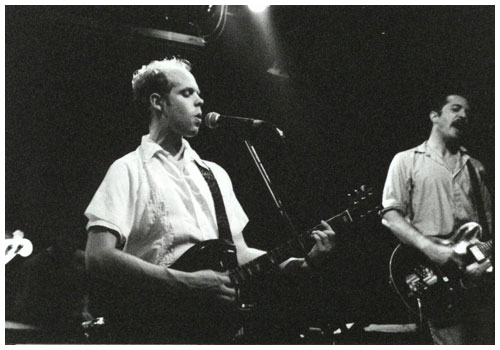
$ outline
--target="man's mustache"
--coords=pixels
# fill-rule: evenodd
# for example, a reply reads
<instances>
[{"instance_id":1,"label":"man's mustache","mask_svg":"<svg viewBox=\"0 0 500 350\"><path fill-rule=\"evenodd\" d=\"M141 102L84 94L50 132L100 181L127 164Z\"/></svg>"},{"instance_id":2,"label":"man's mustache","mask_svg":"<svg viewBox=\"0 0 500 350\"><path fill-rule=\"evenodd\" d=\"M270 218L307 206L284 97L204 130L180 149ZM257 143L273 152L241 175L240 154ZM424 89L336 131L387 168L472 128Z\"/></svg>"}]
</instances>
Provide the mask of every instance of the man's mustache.
<instances>
[{"instance_id":1,"label":"man's mustache","mask_svg":"<svg viewBox=\"0 0 500 350\"><path fill-rule=\"evenodd\" d=\"M458 119L460 120L453 121L451 125L451 126L455 127L459 129L461 129L465 128L468 124L468 122L464 119Z\"/></svg>"}]
</instances>

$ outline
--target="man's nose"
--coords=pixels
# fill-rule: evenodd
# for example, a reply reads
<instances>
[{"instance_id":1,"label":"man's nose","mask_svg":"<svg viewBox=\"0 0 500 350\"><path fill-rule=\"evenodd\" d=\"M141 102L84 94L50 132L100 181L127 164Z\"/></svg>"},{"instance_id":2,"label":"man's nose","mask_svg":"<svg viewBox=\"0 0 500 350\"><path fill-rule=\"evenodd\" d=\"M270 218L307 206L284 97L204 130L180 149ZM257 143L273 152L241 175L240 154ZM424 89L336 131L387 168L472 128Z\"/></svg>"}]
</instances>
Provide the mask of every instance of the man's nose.
<instances>
[{"instance_id":1,"label":"man's nose","mask_svg":"<svg viewBox=\"0 0 500 350\"><path fill-rule=\"evenodd\" d=\"M196 102L196 106L201 106L199 107L203 106L204 102L204 101L199 95L198 98Z\"/></svg>"}]
</instances>

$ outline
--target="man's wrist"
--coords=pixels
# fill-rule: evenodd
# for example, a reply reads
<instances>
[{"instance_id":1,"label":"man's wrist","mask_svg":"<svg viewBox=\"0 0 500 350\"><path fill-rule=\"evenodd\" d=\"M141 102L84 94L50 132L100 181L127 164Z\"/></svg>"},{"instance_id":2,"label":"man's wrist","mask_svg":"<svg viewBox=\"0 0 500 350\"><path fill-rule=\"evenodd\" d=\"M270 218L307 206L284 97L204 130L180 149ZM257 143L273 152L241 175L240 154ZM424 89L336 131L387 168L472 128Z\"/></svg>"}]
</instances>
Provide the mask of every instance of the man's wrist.
<instances>
[{"instance_id":1,"label":"man's wrist","mask_svg":"<svg viewBox=\"0 0 500 350\"><path fill-rule=\"evenodd\" d=\"M314 262L314 258L313 260L310 255L307 254L304 259L306 263L311 269L315 270L319 270L320 267Z\"/></svg>"}]
</instances>

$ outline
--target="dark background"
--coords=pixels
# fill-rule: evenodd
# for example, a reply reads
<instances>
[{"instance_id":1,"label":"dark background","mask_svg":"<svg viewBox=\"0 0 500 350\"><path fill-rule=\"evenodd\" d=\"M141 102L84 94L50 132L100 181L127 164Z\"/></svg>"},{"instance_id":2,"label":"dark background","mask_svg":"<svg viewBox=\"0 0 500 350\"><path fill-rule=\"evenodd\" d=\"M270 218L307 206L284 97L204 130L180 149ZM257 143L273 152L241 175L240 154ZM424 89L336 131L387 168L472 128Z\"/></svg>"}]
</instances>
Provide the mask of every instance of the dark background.
<instances>
[{"instance_id":1,"label":"dark background","mask_svg":"<svg viewBox=\"0 0 500 350\"><path fill-rule=\"evenodd\" d=\"M362 184L372 185L376 197L380 199L387 169L394 154L419 144L427 138L430 129L428 99L440 91L464 91L474 111L469 136L464 145L485 164L492 181L494 173L494 6L273 6L269 9L270 21L264 32L273 35L274 43L269 43L251 12L244 6L229 6L224 31L204 48L191 47L132 33L126 28L141 27L170 30L195 35L214 29L217 7L207 13L207 6L118 6L94 7L6 6L6 158L6 230L22 229L38 250L48 246L55 237L66 236L84 245L86 220L83 213L112 161L135 149L148 128L146 120L136 115L131 102L131 76L134 71L152 60L176 53L190 60L205 100L204 112L215 111L224 114L267 119L286 133L285 145L270 130L262 129L252 138L261 158L298 231L306 229L346 208L348 192ZM198 137L189 141L201 156L221 164L231 176L236 193L251 220L244 236L251 245L267 249L286 239L289 232L274 205L238 133L230 129L209 130L203 127ZM350 258L343 260L343 270L358 282L385 278L388 254L395 243L376 219L366 233L356 233L345 239ZM265 72L277 61L290 78L283 79Z\"/></svg>"}]
</instances>

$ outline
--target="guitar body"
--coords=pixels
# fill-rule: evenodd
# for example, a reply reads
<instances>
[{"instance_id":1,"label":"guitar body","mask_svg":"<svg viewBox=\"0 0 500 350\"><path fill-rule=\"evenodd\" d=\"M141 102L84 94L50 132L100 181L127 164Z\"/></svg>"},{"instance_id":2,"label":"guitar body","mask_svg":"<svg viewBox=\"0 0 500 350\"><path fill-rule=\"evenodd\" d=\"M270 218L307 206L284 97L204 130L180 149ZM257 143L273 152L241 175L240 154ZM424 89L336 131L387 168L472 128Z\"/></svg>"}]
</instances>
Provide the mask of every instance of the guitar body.
<instances>
[{"instance_id":1,"label":"guitar body","mask_svg":"<svg viewBox=\"0 0 500 350\"><path fill-rule=\"evenodd\" d=\"M234 245L223 240L215 239L204 241L199 243L187 250L170 268L186 272L191 272L203 270L212 270L220 272L232 270L238 266L236 254L236 249Z\"/></svg>"},{"instance_id":2,"label":"guitar body","mask_svg":"<svg viewBox=\"0 0 500 350\"><path fill-rule=\"evenodd\" d=\"M474 286L464 280L461 272L456 268L441 267L429 260L424 254L413 248L401 244L396 247L391 256L389 269L390 273L390 282L408 309L417 314L420 308L428 319L443 319L454 315L461 310L461 305L465 302ZM467 223L454 233L445 239L441 238L433 238L436 242L454 248L456 252L467 257L467 264L487 258L491 256L491 251L481 248L480 258L470 256L472 251L479 246L491 247L491 242L481 243L477 238L481 232L481 226L476 223Z\"/></svg>"},{"instance_id":3,"label":"guitar body","mask_svg":"<svg viewBox=\"0 0 500 350\"><path fill-rule=\"evenodd\" d=\"M257 280L240 280L241 275L236 272L238 269L238 264L236 252L236 247L232 244L226 241L218 239L203 241L198 243L186 251L170 268L186 272L193 272L203 270L212 270L220 272L228 271L235 288L237 296L237 303L239 311L249 311L255 304L258 294L256 290Z\"/></svg>"},{"instance_id":4,"label":"guitar body","mask_svg":"<svg viewBox=\"0 0 500 350\"><path fill-rule=\"evenodd\" d=\"M179 295L153 285L137 283L117 286L112 283L95 278L93 287L95 304L101 306L102 314L112 320L114 334L120 332L126 337L128 334L127 325L133 323L131 328L142 327L152 332L153 327L167 334L187 339L192 343L212 343L223 344L233 341L232 337L242 326L254 321L258 317L257 313L240 312L252 310L257 301L264 305L269 291L269 295L276 290L292 291L296 285L283 288L274 282L279 279L279 274L274 274L280 263L292 256L304 256L316 242L311 236L312 231L320 229L318 225L240 267L237 260L236 248L233 244L223 240L216 239L200 242L189 249L168 268L186 272L209 270L227 272L236 291L237 307L217 300L208 301L203 296L189 292ZM356 220L362 220L370 214L375 213L377 208L370 204L374 199L373 193L363 187L350 197L350 207L326 221L338 232L348 224ZM266 320L258 319L256 324L265 325L270 321L268 316Z\"/></svg>"},{"instance_id":5,"label":"guitar body","mask_svg":"<svg viewBox=\"0 0 500 350\"><path fill-rule=\"evenodd\" d=\"M396 247L391 256L390 273L390 277L391 283L407 308L411 311L417 314L420 306L423 312L427 317L432 319L434 315L439 315L445 317L450 314L459 306L462 301L459 291L461 287L457 278L450 279L449 274L444 271L438 266L430 262L427 257L416 250L401 244Z\"/></svg>"}]
</instances>

